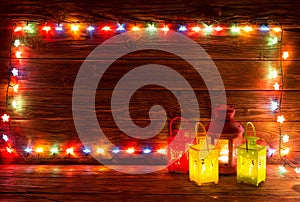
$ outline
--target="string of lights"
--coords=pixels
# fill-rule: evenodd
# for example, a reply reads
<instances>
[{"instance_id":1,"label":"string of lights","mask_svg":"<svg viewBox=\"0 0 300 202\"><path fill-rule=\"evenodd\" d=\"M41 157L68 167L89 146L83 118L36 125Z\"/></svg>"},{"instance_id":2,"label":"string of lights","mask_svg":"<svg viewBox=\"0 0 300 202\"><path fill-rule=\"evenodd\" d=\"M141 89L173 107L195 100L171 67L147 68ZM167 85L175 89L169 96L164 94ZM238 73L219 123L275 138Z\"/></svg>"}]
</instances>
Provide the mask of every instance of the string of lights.
<instances>
[{"instance_id":1,"label":"string of lights","mask_svg":"<svg viewBox=\"0 0 300 202\"><path fill-rule=\"evenodd\" d=\"M289 140L289 135L285 134L284 136L283 133L282 124L284 123L285 119L283 115L281 115L282 113L283 91L284 93L284 77L283 64L283 60L286 60L289 56L289 52L287 51L283 52L283 41L284 31L285 30L281 29L281 41L279 45L279 53L283 55L280 56L280 63L279 65L281 78L280 96L279 100L278 107L279 116L277 116L277 121L279 124L279 146L278 144L279 152L279 156L282 161L284 164L279 166L279 171L282 173L288 172L285 168L286 164L287 165L292 168L293 168L296 173L300 173L300 167L298 167L286 157L289 154L290 150L288 147L284 148L283 144L288 142ZM274 86L275 90L279 90L278 88L280 85L275 85L279 83L276 83Z\"/></svg>"},{"instance_id":2,"label":"string of lights","mask_svg":"<svg viewBox=\"0 0 300 202\"><path fill-rule=\"evenodd\" d=\"M276 44L280 41L280 64L281 86L277 81L274 85L274 91L280 91L280 96L279 103L276 99L271 101L271 109L274 111L278 110L277 122L279 122L279 157L285 164L279 168L283 170L285 165L288 165L295 169L295 172L300 173L300 168L296 167L293 163L286 158L289 150L288 148L283 149L282 144L288 141L288 135L282 135L282 125L285 119L281 114L282 110L282 103L284 87L284 80L282 60L286 60L289 56L288 52L282 52L283 30L281 26L277 23L255 23L251 24L247 22L243 23L206 22L199 22L177 23L170 24L157 22L147 23L143 22L137 23L127 23L109 22L107 21L98 23L76 22L61 22L57 23L49 22L43 23L30 21L19 22L12 28L10 36L8 83L6 91L6 113L2 115L2 122L8 124L9 128L9 135L3 133L1 138L7 142L13 139L10 121L10 117L8 114L10 103L14 109L21 107L19 102L15 99L11 102L9 92L12 87L14 94L18 93L19 86L18 81L19 70L12 63L13 54L20 61L23 57L23 49L19 47L24 46L24 35L38 32L42 34L47 34L52 35L59 34L63 32L77 34L81 31L85 31L89 33L93 32L118 34L127 31L140 31L144 29L148 32L153 33L160 31L166 33L171 30L183 33L193 33L207 35L237 35L256 31L265 32L270 32L270 37L267 45L272 46ZM153 150L149 147L138 149L131 147L121 149L120 147L107 149L99 147L94 149L96 153L101 154L108 152L115 154L125 152L129 154L138 153L142 153L146 154L156 152L162 154L167 154L166 149L161 149ZM40 146L35 147L29 146L23 150L27 156L35 152L38 156L45 152L44 147ZM69 155L73 155L76 148L70 147L63 151L56 147L51 147L48 153L51 155L56 155L60 152L64 152ZM6 148L7 152L12 153L15 146L10 144ZM275 79L278 75L277 70L272 70L271 74L271 78ZM89 148L83 148L81 152L89 154L93 151ZM15 47L15 53L11 50Z\"/></svg>"}]
</instances>

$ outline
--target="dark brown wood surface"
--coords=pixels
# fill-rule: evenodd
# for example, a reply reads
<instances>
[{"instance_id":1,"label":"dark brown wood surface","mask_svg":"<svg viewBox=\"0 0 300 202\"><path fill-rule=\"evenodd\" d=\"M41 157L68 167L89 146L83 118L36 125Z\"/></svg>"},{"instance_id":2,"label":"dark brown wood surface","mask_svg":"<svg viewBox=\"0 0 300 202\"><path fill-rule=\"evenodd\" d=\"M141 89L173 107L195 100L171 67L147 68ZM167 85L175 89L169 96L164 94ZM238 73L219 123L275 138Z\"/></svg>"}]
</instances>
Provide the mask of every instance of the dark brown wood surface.
<instances>
[{"instance_id":1,"label":"dark brown wood surface","mask_svg":"<svg viewBox=\"0 0 300 202\"><path fill-rule=\"evenodd\" d=\"M293 1L288 2L281 0L271 3L265 0L261 1L234 1L230 0L198 1L152 1L148 3L130 0L123 4L118 1L76 1L68 2L59 0L51 3L40 1L33 2L1 1L0 6L1 32L0 55L0 107L1 113L5 111L5 95L8 74L10 29L13 23L21 21L33 21L38 25L47 22L72 22L76 19L80 22L101 22L112 20L133 23L144 23L148 21L154 21L160 23L179 23L183 22L192 23L199 20L210 21L258 23L262 21L279 22L283 27L282 50L290 52L290 58L282 63L284 79L284 87L282 107L282 112L287 120L283 126L283 132L290 134L290 141L288 145L291 149L291 154L292 159L299 162L300 158L299 119L300 61L299 6ZM29 143L33 145L40 144L49 145L58 144L64 148L72 142L79 143L72 118L72 95L73 85L78 71L84 60L94 48L110 37L96 34L91 37L83 31L75 37L67 34L46 38L38 34L27 37L24 49L24 58L22 64L18 66L22 75L19 81L20 89L16 97L23 100L22 109L15 111L9 106L9 111L12 118L12 131L18 143L17 148L20 153ZM277 114L270 111L270 103L271 99L279 99L280 93L273 91L273 85L275 81L280 83L280 76L275 80L268 78L271 67L279 71L281 55L280 50L280 44L268 46L268 34L256 31L252 34L237 36L228 35L218 36L188 36L203 47L216 64L224 83L228 103L236 109L235 119L244 125L248 121L254 122L259 136L270 146L277 148L279 128L276 119ZM210 101L205 84L186 63L179 58L172 55L155 51L147 51L133 53L125 56L111 66L110 70L103 78L96 96L96 109L101 127L110 140L117 144L131 140L121 132L115 124L110 114L110 98L114 85L122 75L133 68L141 65L154 63L169 66L181 74L190 82L198 99L201 116L201 120L205 123L210 122ZM147 112L153 104L160 104L165 107L168 117L168 121L179 114L179 106L174 96L165 89L154 86L137 91L129 108L134 122L140 126L147 126L149 122ZM155 146L165 145L169 130L167 124L163 130L149 142ZM176 93L183 95L187 89L176 89ZM18 65L18 60L13 56L12 63ZM126 109L119 109L124 114ZM139 46L146 46L140 42Z\"/></svg>"},{"instance_id":2,"label":"dark brown wood surface","mask_svg":"<svg viewBox=\"0 0 300 202\"><path fill-rule=\"evenodd\" d=\"M166 169L153 173L137 175L130 175L115 171L102 166L66 166L50 165L44 166L38 165L0 165L1 170L0 175L1 181L0 200L3 201L87 201L251 201L300 201L300 191L299 176L297 176L288 168L289 172L283 175L278 173L278 166L274 165L268 165L266 182L262 183L257 187L246 184L238 184L236 181L236 176L220 176L218 185L208 183L199 187L194 182L190 182L188 175L180 174L169 174ZM133 169L132 166L123 166L124 170ZM145 171L150 167L144 167ZM144 168L138 166L134 168Z\"/></svg>"}]
</instances>

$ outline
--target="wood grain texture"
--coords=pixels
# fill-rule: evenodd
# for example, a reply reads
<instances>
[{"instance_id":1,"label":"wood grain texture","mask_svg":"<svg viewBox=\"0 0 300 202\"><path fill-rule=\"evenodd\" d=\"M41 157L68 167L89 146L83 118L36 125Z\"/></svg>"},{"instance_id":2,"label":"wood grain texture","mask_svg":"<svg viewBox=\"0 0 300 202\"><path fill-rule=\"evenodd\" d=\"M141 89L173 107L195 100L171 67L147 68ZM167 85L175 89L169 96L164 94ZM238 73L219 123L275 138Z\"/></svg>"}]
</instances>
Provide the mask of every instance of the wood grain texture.
<instances>
[{"instance_id":1,"label":"wood grain texture","mask_svg":"<svg viewBox=\"0 0 300 202\"><path fill-rule=\"evenodd\" d=\"M291 170L283 176L278 173L276 165L267 165L267 181L262 183L257 187L245 184L240 184L236 182L236 176L220 176L218 185L212 184L206 184L200 187L194 183L189 181L188 175L178 174L169 174L166 169L151 173L139 175L132 175L126 174L109 169L103 166L64 166L52 165L48 166L36 165L23 166L21 165L1 165L2 171L0 175L2 187L0 191L0 198L5 201L29 201L33 200L44 201L113 201L205 201L245 201L249 200L258 201L264 201L269 200L278 201L278 199L286 201L297 201L300 199L299 190L299 176L295 176ZM123 166L123 170L134 169L133 167ZM150 167L144 167L146 171ZM136 166L139 169L144 168Z\"/></svg>"},{"instance_id":2,"label":"wood grain texture","mask_svg":"<svg viewBox=\"0 0 300 202\"><path fill-rule=\"evenodd\" d=\"M148 4L132 0L121 3L117 1L74 1L70 2L58 0L49 3L41 1L32 1L20 2L12 0L0 2L0 7L0 113L5 112L5 94L8 75L10 32L14 23L20 21L34 21L38 29L46 22L71 22L75 20L87 24L92 20L98 27L111 20L128 22L132 24L153 21L161 24L168 23L175 25L183 22L194 23L200 19L204 21L241 22L259 23L261 21L278 21L284 29L282 40L279 34L271 33L271 37L277 36L282 42L282 51L289 51L290 59L281 63L280 44L268 45L269 34L257 30L251 34L231 35L226 34L206 36L191 34L185 34L204 48L214 62L222 78L226 92L227 102L236 109L235 119L243 124L248 121L254 122L259 135L267 145L276 148L278 144L278 125L276 121L277 112L270 112L270 100L280 100L280 92L273 91L274 82L280 83L280 76L272 80L269 75L272 68L279 72L281 64L283 69L284 87L281 113L285 115L287 122L283 125L284 133L290 134L291 158L298 162L300 158L299 120L300 60L299 9L297 2L280 0L271 3L266 0L257 0L249 2L245 0L235 2L231 0L197 1L162 1L154 0ZM92 36L83 30L76 36L69 33L44 35L35 33L22 38L23 47L23 59L19 61L15 57L16 48L12 48L12 64L19 69L19 93L9 92L8 109L12 119L13 132L20 154L28 144L50 147L54 144L58 144L62 151L69 145L76 145L79 153L82 147L74 126L72 112L72 95L75 78L84 60L95 48L114 35L105 35L96 30ZM159 134L148 140L134 140L118 128L112 117L111 110L111 96L116 83L128 72L136 67L147 64L155 64L164 65L172 68L189 81L197 97L202 121L206 124L210 121L211 115L210 100L205 83L187 62L178 57L168 53L154 50L146 50L127 54L112 64L99 83L95 100L97 117L102 130L114 144L123 144L134 141L141 145L150 144L157 148L165 144L169 131L167 124ZM133 122L142 128L150 123L148 112L153 105L160 104L165 108L168 117L167 122L172 118L179 115L180 107L176 98L168 89L154 85L150 85L137 91L132 98L129 108ZM145 36L134 40L125 40L110 45L122 50L134 45L141 48L149 48L149 42ZM101 64L111 58L111 54L93 54L88 64ZM187 98L188 88L173 88L174 94L183 97L187 104L193 103ZM15 111L10 105L14 98L21 101L22 107ZM164 42L160 39L153 37L154 47L158 47ZM119 108L118 112L122 115L129 109ZM172 77L164 80L169 83L177 82ZM186 54L189 59L196 60L193 54ZM188 48L191 44L181 44L183 49ZM78 162L85 161L84 156L80 156ZM206 63L206 59L201 58L199 62ZM126 86L121 93L126 94Z\"/></svg>"}]
</instances>

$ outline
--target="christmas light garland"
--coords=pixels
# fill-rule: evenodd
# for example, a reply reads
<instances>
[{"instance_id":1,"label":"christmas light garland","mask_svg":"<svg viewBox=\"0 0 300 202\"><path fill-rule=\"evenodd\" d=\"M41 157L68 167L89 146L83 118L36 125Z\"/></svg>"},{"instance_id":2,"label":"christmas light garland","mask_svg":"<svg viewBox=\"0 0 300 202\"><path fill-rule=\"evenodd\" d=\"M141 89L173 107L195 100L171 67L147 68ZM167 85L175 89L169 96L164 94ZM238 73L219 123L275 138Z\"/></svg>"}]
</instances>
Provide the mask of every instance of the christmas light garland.
<instances>
[{"instance_id":1,"label":"christmas light garland","mask_svg":"<svg viewBox=\"0 0 300 202\"><path fill-rule=\"evenodd\" d=\"M252 25L248 23L231 23L231 26L226 26L230 23L212 23L198 22L168 24L164 23L138 23L140 24L107 22L103 23L97 27L91 23L81 23L77 22L69 23L40 23L36 22L32 23L27 21L25 22L18 22L13 28L10 35L10 39L8 75L8 85L6 91L6 113L2 115L2 123L8 124L9 130L8 134L2 134L2 138L7 144L6 151L11 154L14 150L15 145L11 144L12 136L12 132L9 120L8 109L9 108L10 88L13 88L14 94L18 93L19 86L18 81L19 70L12 65L12 47L16 47L15 56L20 61L23 57L23 53L20 47L24 45L22 38L23 34L30 33L34 33L38 30L45 34L59 34L62 32L77 34L81 31L86 31L90 33L97 31L104 34L109 32L117 34L126 31L140 31L142 28L151 33L155 33L158 29L166 33L170 30L174 30L183 33L197 33L205 35L215 34L213 35L225 34L236 35L242 32L247 33L257 30L264 32L271 32L280 33L280 39L279 41L277 36L273 36L268 39L268 45L271 46L276 44L280 41L280 64L281 86L277 81L274 85L274 90L276 91L280 90L280 96L279 103L276 99L271 101L271 111L278 111L277 122L279 122L279 157L284 163L284 165L279 167L281 172L285 172L285 165L291 166L295 171L296 173L300 173L300 168L298 168L290 161L286 158L287 152L283 153L282 142L285 143L289 140L287 135L282 136L282 125L285 120L284 116L281 113L284 85L284 77L283 73L282 60L286 60L289 56L288 52L282 52L283 34L283 28L277 23L271 23L270 27L268 23L264 23ZM126 149L120 149L120 146L109 150L112 153L116 154L123 151L129 154L138 153L146 154L156 152L162 154L167 154L165 149L152 150L149 146L139 150L137 150L133 147L129 147ZM24 152L28 155L34 152L38 155L44 152L43 147L39 146L34 149L31 147L24 148ZM49 150L50 154L54 156L60 152L62 152L55 146ZM65 152L69 155L73 155L75 151L73 147L68 147ZM15 98L11 103L13 108L16 109L20 104ZM106 149L99 147L95 150L99 154L104 154ZM271 78L275 79L278 75L277 70L272 70L271 74ZM83 148L82 153L89 154L92 152L90 148ZM12 39L14 34L16 35L16 39ZM276 152L269 147L269 151ZM11 83L13 79L15 83Z\"/></svg>"}]
</instances>

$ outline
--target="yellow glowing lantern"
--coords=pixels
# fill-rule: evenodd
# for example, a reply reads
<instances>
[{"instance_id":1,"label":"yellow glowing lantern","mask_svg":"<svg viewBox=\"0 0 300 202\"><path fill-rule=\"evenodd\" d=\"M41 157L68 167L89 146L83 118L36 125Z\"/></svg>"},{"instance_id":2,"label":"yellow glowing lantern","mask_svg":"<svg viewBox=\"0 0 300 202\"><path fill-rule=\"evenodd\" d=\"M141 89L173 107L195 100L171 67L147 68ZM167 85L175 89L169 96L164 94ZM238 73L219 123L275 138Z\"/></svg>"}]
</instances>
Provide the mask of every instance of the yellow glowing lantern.
<instances>
[{"instance_id":1,"label":"yellow glowing lantern","mask_svg":"<svg viewBox=\"0 0 300 202\"><path fill-rule=\"evenodd\" d=\"M204 125L199 122L198 122L195 127L195 131L197 144L195 145L190 146L189 151L189 177L191 181L195 181L199 187L203 183L213 182L217 185L219 177L218 166L218 150L216 149L214 145L208 143L208 141L206 137L206 131ZM202 133L198 133L198 126L201 126L203 131Z\"/></svg>"},{"instance_id":2,"label":"yellow glowing lantern","mask_svg":"<svg viewBox=\"0 0 300 202\"><path fill-rule=\"evenodd\" d=\"M254 125L250 122L247 122L246 127L245 133L246 143L241 145L242 146L237 147L237 180L240 184L242 182L255 185L258 186L260 182L265 181L266 177L266 146L261 146L256 144L257 136L256 138L256 133ZM253 132L254 136L247 136L247 129L249 125L252 127Z\"/></svg>"}]
</instances>

